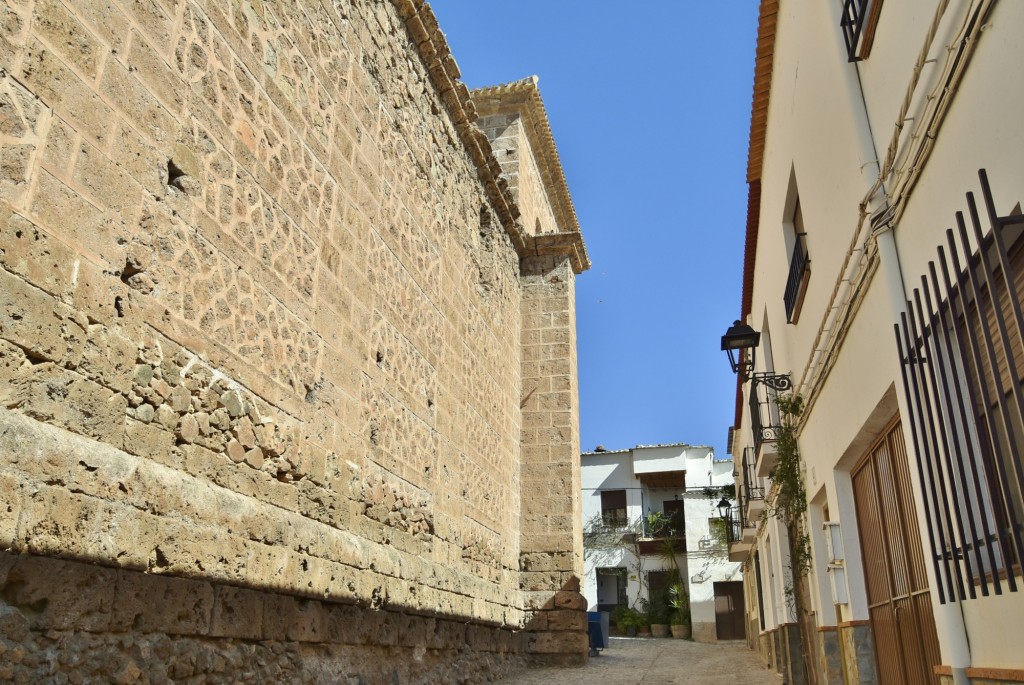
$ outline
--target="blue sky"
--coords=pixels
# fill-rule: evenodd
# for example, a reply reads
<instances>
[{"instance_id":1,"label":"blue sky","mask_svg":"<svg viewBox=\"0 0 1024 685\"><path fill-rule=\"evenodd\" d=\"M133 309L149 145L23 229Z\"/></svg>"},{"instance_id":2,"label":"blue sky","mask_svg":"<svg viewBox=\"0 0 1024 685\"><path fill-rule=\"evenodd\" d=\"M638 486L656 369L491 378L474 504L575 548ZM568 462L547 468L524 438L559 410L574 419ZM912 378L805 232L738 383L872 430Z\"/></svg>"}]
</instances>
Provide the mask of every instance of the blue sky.
<instances>
[{"instance_id":1,"label":"blue sky","mask_svg":"<svg viewBox=\"0 0 1024 685\"><path fill-rule=\"evenodd\" d=\"M469 88L537 76L593 267L578 278L577 286L582 449L589 451L601 443L609 450L670 441L713 445L719 458L725 457L727 431L733 420L735 379L719 346L720 337L739 314L746 199L745 171L756 36L757 0L667 0L627 3L602 0L438 0L432 4Z\"/></svg>"}]
</instances>

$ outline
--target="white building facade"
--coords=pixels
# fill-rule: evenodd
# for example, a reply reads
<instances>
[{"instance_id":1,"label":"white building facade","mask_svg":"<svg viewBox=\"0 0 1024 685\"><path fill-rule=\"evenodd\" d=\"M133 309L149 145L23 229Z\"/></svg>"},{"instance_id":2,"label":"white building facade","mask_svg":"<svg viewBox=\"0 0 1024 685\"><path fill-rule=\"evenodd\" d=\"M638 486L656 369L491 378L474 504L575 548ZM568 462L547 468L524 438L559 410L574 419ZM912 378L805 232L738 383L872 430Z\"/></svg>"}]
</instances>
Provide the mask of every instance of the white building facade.
<instances>
[{"instance_id":1,"label":"white building facade","mask_svg":"<svg viewBox=\"0 0 1024 685\"><path fill-rule=\"evenodd\" d=\"M1017 58L1024 3L1008 0L761 0L748 170L749 200L740 322L761 333L748 379L740 379L730 451L734 455L744 529L729 555L745 565L749 643L791 683L905 685L1024 682L1024 578L1020 572L1024 551L1024 363L1024 253L1020 204L1024 197L1024 91ZM797 616L786 594L792 583L786 528L761 513L772 497L778 393L765 381L784 376L805 402L796 429L809 506L804 524L812 552L805 613Z\"/></svg>"},{"instance_id":2,"label":"white building facade","mask_svg":"<svg viewBox=\"0 0 1024 685\"><path fill-rule=\"evenodd\" d=\"M732 526L722 524L717 504L731 495L733 465L731 460L715 460L712 447L677 444L634 447L624 450L588 452L581 456L582 505L585 535L583 592L591 610L612 611L617 604L638 608L676 566L689 593L693 640L706 642L744 638L743 588L740 564L728 560L727 542ZM668 524L658 531L649 523L660 516ZM668 558L666 551L671 550L675 559Z\"/></svg>"}]
</instances>

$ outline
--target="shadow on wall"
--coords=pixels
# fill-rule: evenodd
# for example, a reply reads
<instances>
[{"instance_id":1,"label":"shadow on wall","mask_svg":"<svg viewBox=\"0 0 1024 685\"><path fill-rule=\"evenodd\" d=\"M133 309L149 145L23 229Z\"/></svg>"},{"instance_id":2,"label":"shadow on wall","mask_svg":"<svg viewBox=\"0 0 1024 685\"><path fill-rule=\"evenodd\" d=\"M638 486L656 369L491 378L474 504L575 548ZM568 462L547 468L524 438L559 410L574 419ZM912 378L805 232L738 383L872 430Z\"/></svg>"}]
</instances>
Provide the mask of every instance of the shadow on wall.
<instances>
[{"instance_id":1,"label":"shadow on wall","mask_svg":"<svg viewBox=\"0 0 1024 685\"><path fill-rule=\"evenodd\" d=\"M557 666L584 666L590 653L587 629L587 600L580 592L580 579L574 574L557 592L536 592L526 591L526 608L531 614L523 633L526 637L525 651L531 664Z\"/></svg>"},{"instance_id":2,"label":"shadow on wall","mask_svg":"<svg viewBox=\"0 0 1024 685\"><path fill-rule=\"evenodd\" d=\"M0 677L1 682L54 682L59 674L120 683L202 677L209 683L260 682L316 683L336 682L340 675L346 682L420 684L491 681L523 667L532 635L501 628L373 608L368 604L341 604L207 582L51 558L0 552Z\"/></svg>"}]
</instances>

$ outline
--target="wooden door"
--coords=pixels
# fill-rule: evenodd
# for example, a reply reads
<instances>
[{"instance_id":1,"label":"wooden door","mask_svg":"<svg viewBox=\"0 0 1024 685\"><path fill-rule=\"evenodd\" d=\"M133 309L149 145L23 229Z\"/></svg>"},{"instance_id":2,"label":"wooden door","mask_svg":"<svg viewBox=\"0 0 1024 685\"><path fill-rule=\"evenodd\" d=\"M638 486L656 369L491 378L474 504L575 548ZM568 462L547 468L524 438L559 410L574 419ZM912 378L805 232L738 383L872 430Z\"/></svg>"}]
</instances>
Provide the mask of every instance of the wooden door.
<instances>
[{"instance_id":1,"label":"wooden door","mask_svg":"<svg viewBox=\"0 0 1024 685\"><path fill-rule=\"evenodd\" d=\"M869 612L877 658L880 685L938 685L933 666L939 665L940 655L925 567L925 559L911 491L909 465L900 423L897 419L852 473L856 511L868 598Z\"/></svg>"},{"instance_id":2,"label":"wooden door","mask_svg":"<svg viewBox=\"0 0 1024 685\"><path fill-rule=\"evenodd\" d=\"M740 640L745 639L745 624L744 591L742 581L730 581L728 582L714 582L714 590L716 621L716 632L718 640Z\"/></svg>"}]
</instances>

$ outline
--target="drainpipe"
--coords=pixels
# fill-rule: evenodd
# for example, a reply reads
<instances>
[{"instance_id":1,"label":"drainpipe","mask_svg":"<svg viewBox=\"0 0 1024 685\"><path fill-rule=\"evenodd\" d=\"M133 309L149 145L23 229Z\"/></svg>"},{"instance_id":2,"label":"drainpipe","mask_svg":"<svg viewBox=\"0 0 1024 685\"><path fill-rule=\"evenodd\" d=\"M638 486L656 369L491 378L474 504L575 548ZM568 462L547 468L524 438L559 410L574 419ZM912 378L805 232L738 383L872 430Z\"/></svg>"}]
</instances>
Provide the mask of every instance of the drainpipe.
<instances>
[{"instance_id":1,"label":"drainpipe","mask_svg":"<svg viewBox=\"0 0 1024 685\"><path fill-rule=\"evenodd\" d=\"M847 85L861 157L864 162L862 168L874 167L874 180L861 206L860 224L851 247L858 246L865 250L873 240L878 251L879 267L876 277L887 295L891 321L895 324L906 310L907 294L900 264L899 252L894 235L898 219L885 200L888 194L879 159L858 65L854 63L854 69L848 71ZM951 668L955 685L970 685L965 670L971 663L970 648L961 607L955 602L932 606L941 655ZM919 528L923 530L927 524L921 506L923 489L915 469L909 469ZM948 5L948 0L943 0L938 9L922 57L927 53L938 24ZM900 416L909 416L910 406L901 384L896 382ZM931 588L938 582L931 567L925 565ZM837 301L844 304L850 285L848 279ZM866 219L872 204L880 205L873 214L870 223ZM906 445L913 445L912 436L904 434ZM861 243L862 231L870 227L870 232ZM917 76L915 71L915 82L911 87L908 99L912 96ZM850 259L845 266L853 266L856 260ZM903 424L904 433L910 430L908 424Z\"/></svg>"},{"instance_id":2,"label":"drainpipe","mask_svg":"<svg viewBox=\"0 0 1024 685\"><path fill-rule=\"evenodd\" d=\"M971 685L964 669L971 666L971 653L962 611L959 602L950 601L945 604L933 604L932 608L941 654L951 668L955 685ZM876 225L872 235L877 244L879 257L879 270L876 274L889 297L892 321L897 322L906 308L907 297L900 266L899 253L894 236L895 225L882 216L883 221ZM923 494L923 484L919 482L917 470L911 467L909 471L919 529L926 530L927 522L921 505ZM900 416L908 416L911 408L901 383L896 382ZM934 576L934 568L926 563L926 571L931 588L941 581ZM902 427L908 451L913 443L909 425L905 422ZM890 328L885 333L892 334Z\"/></svg>"}]
</instances>

